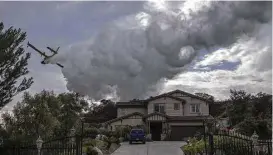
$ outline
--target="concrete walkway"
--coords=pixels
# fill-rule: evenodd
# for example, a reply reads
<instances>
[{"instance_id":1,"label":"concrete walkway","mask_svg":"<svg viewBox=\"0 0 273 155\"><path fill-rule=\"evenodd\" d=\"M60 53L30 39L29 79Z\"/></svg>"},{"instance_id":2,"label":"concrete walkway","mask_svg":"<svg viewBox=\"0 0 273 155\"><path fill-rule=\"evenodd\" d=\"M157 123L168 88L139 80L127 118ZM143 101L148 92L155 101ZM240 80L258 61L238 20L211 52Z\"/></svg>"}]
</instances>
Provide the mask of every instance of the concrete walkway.
<instances>
[{"instance_id":1,"label":"concrete walkway","mask_svg":"<svg viewBox=\"0 0 273 155\"><path fill-rule=\"evenodd\" d=\"M130 145L128 142L121 145L120 148L115 151L112 155L183 155L183 153L181 149L180 148L181 146L187 144L184 142L162 141L159 141L155 142L148 142L145 144L134 144Z\"/></svg>"}]
</instances>

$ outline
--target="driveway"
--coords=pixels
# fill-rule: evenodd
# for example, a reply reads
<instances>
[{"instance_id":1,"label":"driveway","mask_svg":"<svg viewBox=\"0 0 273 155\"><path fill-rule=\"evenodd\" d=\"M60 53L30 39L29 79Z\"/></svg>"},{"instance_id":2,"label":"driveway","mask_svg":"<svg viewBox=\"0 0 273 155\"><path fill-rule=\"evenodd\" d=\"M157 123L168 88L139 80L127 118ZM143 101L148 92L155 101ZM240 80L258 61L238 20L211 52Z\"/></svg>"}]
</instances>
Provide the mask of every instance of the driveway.
<instances>
[{"instance_id":1,"label":"driveway","mask_svg":"<svg viewBox=\"0 0 273 155\"><path fill-rule=\"evenodd\" d=\"M169 141L171 142L165 141L160 141L156 142L148 142L145 144L133 144L131 145L127 143L123 143L120 147L120 148L115 151L112 155L183 155L183 153L181 149L180 148L181 146L187 144L184 142L177 142Z\"/></svg>"}]
</instances>

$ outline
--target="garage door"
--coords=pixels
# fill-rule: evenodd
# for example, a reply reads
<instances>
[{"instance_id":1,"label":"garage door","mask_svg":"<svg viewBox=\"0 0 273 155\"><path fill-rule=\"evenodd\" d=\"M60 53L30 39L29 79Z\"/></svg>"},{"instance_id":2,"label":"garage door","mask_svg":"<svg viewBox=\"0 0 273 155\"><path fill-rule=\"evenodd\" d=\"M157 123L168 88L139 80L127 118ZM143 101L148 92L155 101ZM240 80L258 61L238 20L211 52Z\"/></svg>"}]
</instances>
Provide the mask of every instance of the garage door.
<instances>
[{"instance_id":1,"label":"garage door","mask_svg":"<svg viewBox=\"0 0 273 155\"><path fill-rule=\"evenodd\" d=\"M203 128L202 126L171 126L171 131L170 140L175 141L181 141L185 138L187 137L191 137L195 135L194 134L198 131L198 132L202 132Z\"/></svg>"}]
</instances>

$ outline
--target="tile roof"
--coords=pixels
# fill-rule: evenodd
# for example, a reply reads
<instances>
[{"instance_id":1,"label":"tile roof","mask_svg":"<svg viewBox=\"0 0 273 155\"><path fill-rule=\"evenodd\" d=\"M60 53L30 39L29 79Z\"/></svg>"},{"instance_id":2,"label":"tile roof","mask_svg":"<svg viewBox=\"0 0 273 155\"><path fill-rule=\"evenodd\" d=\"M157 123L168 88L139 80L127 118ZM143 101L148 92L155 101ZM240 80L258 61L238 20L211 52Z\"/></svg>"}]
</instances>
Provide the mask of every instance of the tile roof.
<instances>
[{"instance_id":1,"label":"tile roof","mask_svg":"<svg viewBox=\"0 0 273 155\"><path fill-rule=\"evenodd\" d=\"M145 100L142 100L136 99L126 102L117 102L116 105L120 107L121 106L132 106L136 107L140 106L140 107L144 106L145 107L149 101L151 101L159 98L166 97L171 98L176 100L181 101L184 103L186 102L185 100L178 97L171 96L173 95L171 94L178 93L185 94L187 96L194 98L199 99L208 103L212 103L212 102L206 99L193 94L188 93L180 90L175 90L170 92L164 93L162 94L157 96L151 97Z\"/></svg>"},{"instance_id":2,"label":"tile roof","mask_svg":"<svg viewBox=\"0 0 273 155\"><path fill-rule=\"evenodd\" d=\"M106 122L104 122L104 124L108 124L114 122L127 118L130 118L128 117L138 115L142 117L145 116L143 114L138 112L136 112L126 115L113 119Z\"/></svg>"},{"instance_id":3,"label":"tile roof","mask_svg":"<svg viewBox=\"0 0 273 155\"><path fill-rule=\"evenodd\" d=\"M160 98L164 97L168 98L172 98L172 99L180 101L184 103L187 102L185 100L180 98L176 97L166 94L163 94L158 96L152 97L151 97L145 101L147 101L147 102Z\"/></svg>"},{"instance_id":4,"label":"tile roof","mask_svg":"<svg viewBox=\"0 0 273 155\"><path fill-rule=\"evenodd\" d=\"M196 95L188 93L188 92L183 91L176 89L178 90L175 90L164 94L170 95L174 93L179 93L184 94L190 97L202 100L208 103L212 103L212 101L206 99Z\"/></svg>"},{"instance_id":5,"label":"tile roof","mask_svg":"<svg viewBox=\"0 0 273 155\"><path fill-rule=\"evenodd\" d=\"M169 116L169 120L172 121L194 121L195 119L195 121L207 119L213 119L213 117L209 115L207 116Z\"/></svg>"}]
</instances>

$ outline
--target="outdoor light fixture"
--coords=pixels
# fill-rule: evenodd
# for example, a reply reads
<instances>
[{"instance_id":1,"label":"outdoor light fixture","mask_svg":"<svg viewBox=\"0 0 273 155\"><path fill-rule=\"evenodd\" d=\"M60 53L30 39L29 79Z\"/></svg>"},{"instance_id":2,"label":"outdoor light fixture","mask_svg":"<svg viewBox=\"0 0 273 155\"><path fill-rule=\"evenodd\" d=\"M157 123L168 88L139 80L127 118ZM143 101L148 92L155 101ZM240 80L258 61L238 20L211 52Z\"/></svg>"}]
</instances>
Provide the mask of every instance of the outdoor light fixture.
<instances>
[{"instance_id":1,"label":"outdoor light fixture","mask_svg":"<svg viewBox=\"0 0 273 155\"><path fill-rule=\"evenodd\" d=\"M75 135L75 131L77 131L72 127L70 130L71 136L74 136Z\"/></svg>"},{"instance_id":2,"label":"outdoor light fixture","mask_svg":"<svg viewBox=\"0 0 273 155\"><path fill-rule=\"evenodd\" d=\"M259 137L257 133L256 132L255 130L253 134L251 137L252 140L258 140Z\"/></svg>"},{"instance_id":3,"label":"outdoor light fixture","mask_svg":"<svg viewBox=\"0 0 273 155\"><path fill-rule=\"evenodd\" d=\"M37 140L36 139L36 143L38 151L38 155L40 155L40 151L42 147L43 141L40 136L39 136Z\"/></svg>"},{"instance_id":4,"label":"outdoor light fixture","mask_svg":"<svg viewBox=\"0 0 273 155\"><path fill-rule=\"evenodd\" d=\"M75 136L74 138L76 130L72 127L70 130L70 134L72 134L70 136L72 137L71 141L72 139L72 144L74 144L75 140Z\"/></svg>"}]
</instances>

